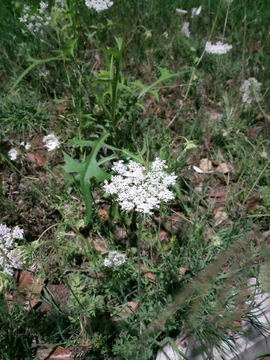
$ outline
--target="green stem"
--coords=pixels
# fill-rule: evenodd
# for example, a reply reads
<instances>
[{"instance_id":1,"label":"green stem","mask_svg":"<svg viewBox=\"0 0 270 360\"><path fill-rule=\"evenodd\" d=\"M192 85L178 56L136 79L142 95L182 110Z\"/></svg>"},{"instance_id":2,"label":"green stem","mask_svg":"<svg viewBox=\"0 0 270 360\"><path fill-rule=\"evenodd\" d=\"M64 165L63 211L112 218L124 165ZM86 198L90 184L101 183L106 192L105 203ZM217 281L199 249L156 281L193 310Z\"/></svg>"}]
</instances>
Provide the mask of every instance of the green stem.
<instances>
[{"instance_id":1,"label":"green stem","mask_svg":"<svg viewBox=\"0 0 270 360\"><path fill-rule=\"evenodd\" d=\"M211 38L216 24L218 17L220 9L220 5L219 3L218 9L214 22L214 24L213 24L211 32L209 36L208 40L209 42ZM206 50L204 48L204 50L199 60L196 65L197 68L200 63L204 55Z\"/></svg>"},{"instance_id":2,"label":"green stem","mask_svg":"<svg viewBox=\"0 0 270 360\"><path fill-rule=\"evenodd\" d=\"M245 52L246 36L246 30L247 26L246 17L247 16L246 9L246 1L244 0L244 6L245 14L243 22L244 20L244 35L243 42L242 59L242 75L244 74L245 64Z\"/></svg>"},{"instance_id":3,"label":"green stem","mask_svg":"<svg viewBox=\"0 0 270 360\"><path fill-rule=\"evenodd\" d=\"M138 286L139 302L139 306L140 306L142 302L141 291L141 250L140 245L142 229L142 221L139 215L138 219L139 225L139 232L137 242L137 246L138 264Z\"/></svg>"}]
</instances>

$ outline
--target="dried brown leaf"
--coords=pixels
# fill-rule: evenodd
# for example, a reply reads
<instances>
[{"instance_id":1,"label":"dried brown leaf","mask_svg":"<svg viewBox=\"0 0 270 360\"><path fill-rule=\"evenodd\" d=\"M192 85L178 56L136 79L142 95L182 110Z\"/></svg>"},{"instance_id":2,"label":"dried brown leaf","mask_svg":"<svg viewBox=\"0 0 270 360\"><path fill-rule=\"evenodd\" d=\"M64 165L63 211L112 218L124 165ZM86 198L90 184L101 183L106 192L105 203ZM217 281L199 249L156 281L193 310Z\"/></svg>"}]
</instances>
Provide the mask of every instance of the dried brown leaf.
<instances>
[{"instance_id":1,"label":"dried brown leaf","mask_svg":"<svg viewBox=\"0 0 270 360\"><path fill-rule=\"evenodd\" d=\"M98 212L100 216L103 221L107 221L109 220L109 216L106 210L99 210L99 212Z\"/></svg>"},{"instance_id":2,"label":"dried brown leaf","mask_svg":"<svg viewBox=\"0 0 270 360\"><path fill-rule=\"evenodd\" d=\"M215 218L215 224L216 226L222 223L222 222L227 220L228 218L228 216L226 212L217 212L215 215L214 220Z\"/></svg>"},{"instance_id":3,"label":"dried brown leaf","mask_svg":"<svg viewBox=\"0 0 270 360\"><path fill-rule=\"evenodd\" d=\"M129 305L127 306L126 306L122 309L122 313L127 313L131 314L137 311L139 307L139 303L131 301L131 302L126 303Z\"/></svg>"},{"instance_id":4,"label":"dried brown leaf","mask_svg":"<svg viewBox=\"0 0 270 360\"><path fill-rule=\"evenodd\" d=\"M202 159L200 161L199 167L202 171L207 173L208 172L212 171L212 169L213 169L211 160L210 160L206 158Z\"/></svg>"},{"instance_id":5,"label":"dried brown leaf","mask_svg":"<svg viewBox=\"0 0 270 360\"><path fill-rule=\"evenodd\" d=\"M154 275L151 273L147 271L147 268L145 264L143 263L141 263L141 268L144 275L151 280L154 280Z\"/></svg>"},{"instance_id":6,"label":"dried brown leaf","mask_svg":"<svg viewBox=\"0 0 270 360\"><path fill-rule=\"evenodd\" d=\"M73 358L71 353L70 350L66 349L65 349L62 347L58 347L54 349L51 349L51 346L42 346L37 352L38 355L41 355L36 359L39 360L72 360Z\"/></svg>"},{"instance_id":7,"label":"dried brown leaf","mask_svg":"<svg viewBox=\"0 0 270 360\"><path fill-rule=\"evenodd\" d=\"M228 80L227 79L226 85L231 85L235 83L236 79L237 78L233 78Z\"/></svg>"},{"instance_id":8,"label":"dried brown leaf","mask_svg":"<svg viewBox=\"0 0 270 360\"><path fill-rule=\"evenodd\" d=\"M37 305L43 286L45 280L41 278L41 275L38 275L35 279L34 273L29 271L23 271L20 275L19 279L18 290L18 299L19 301L23 301L25 304L25 308L29 311Z\"/></svg>"},{"instance_id":9,"label":"dried brown leaf","mask_svg":"<svg viewBox=\"0 0 270 360\"><path fill-rule=\"evenodd\" d=\"M45 160L41 155L33 153L26 153L26 157L28 161L36 163L40 166L44 166L45 162Z\"/></svg>"},{"instance_id":10,"label":"dried brown leaf","mask_svg":"<svg viewBox=\"0 0 270 360\"><path fill-rule=\"evenodd\" d=\"M221 172L225 174L226 174L230 171L226 163L221 163L216 169L216 171Z\"/></svg>"},{"instance_id":11,"label":"dried brown leaf","mask_svg":"<svg viewBox=\"0 0 270 360\"><path fill-rule=\"evenodd\" d=\"M164 230L160 230L159 234L159 238L160 242L163 242L167 240L168 239L167 234Z\"/></svg>"},{"instance_id":12,"label":"dried brown leaf","mask_svg":"<svg viewBox=\"0 0 270 360\"><path fill-rule=\"evenodd\" d=\"M211 81L212 80L212 76L208 73L207 72L204 76L204 81L207 82Z\"/></svg>"},{"instance_id":13,"label":"dried brown leaf","mask_svg":"<svg viewBox=\"0 0 270 360\"><path fill-rule=\"evenodd\" d=\"M223 198L227 197L226 196L225 194L207 194L208 197Z\"/></svg>"},{"instance_id":14,"label":"dried brown leaf","mask_svg":"<svg viewBox=\"0 0 270 360\"><path fill-rule=\"evenodd\" d=\"M179 270L179 274L178 281L182 281L181 280L183 276L186 272L188 270L190 270L188 268L184 267L180 267Z\"/></svg>"},{"instance_id":15,"label":"dried brown leaf","mask_svg":"<svg viewBox=\"0 0 270 360\"><path fill-rule=\"evenodd\" d=\"M257 210L260 206L260 201L255 199L247 201L246 207L248 211L253 211Z\"/></svg>"},{"instance_id":16,"label":"dried brown leaf","mask_svg":"<svg viewBox=\"0 0 270 360\"><path fill-rule=\"evenodd\" d=\"M99 252L100 252L101 255L109 253L109 251L104 247L98 244L94 244L95 249Z\"/></svg>"},{"instance_id":17,"label":"dried brown leaf","mask_svg":"<svg viewBox=\"0 0 270 360\"><path fill-rule=\"evenodd\" d=\"M219 162L215 159L211 158L208 160L211 160L214 165L218 166L219 164Z\"/></svg>"}]
</instances>

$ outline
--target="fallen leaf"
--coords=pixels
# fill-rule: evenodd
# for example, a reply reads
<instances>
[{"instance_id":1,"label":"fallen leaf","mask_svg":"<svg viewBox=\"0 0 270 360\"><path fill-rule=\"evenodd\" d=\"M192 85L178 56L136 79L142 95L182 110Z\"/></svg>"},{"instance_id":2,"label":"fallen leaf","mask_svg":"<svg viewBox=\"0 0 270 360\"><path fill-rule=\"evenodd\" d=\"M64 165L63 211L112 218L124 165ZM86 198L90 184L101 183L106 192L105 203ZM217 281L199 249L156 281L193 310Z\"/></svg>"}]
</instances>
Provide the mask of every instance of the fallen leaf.
<instances>
[{"instance_id":1,"label":"fallen leaf","mask_svg":"<svg viewBox=\"0 0 270 360\"><path fill-rule=\"evenodd\" d=\"M221 163L216 169L216 171L221 172L225 174L227 174L229 171L229 169L226 163Z\"/></svg>"},{"instance_id":2,"label":"fallen leaf","mask_svg":"<svg viewBox=\"0 0 270 360\"><path fill-rule=\"evenodd\" d=\"M193 169L198 173L204 173L201 169L195 166L193 166Z\"/></svg>"},{"instance_id":3,"label":"fallen leaf","mask_svg":"<svg viewBox=\"0 0 270 360\"><path fill-rule=\"evenodd\" d=\"M160 242L166 241L168 239L167 234L164 230L160 230L159 234L159 238Z\"/></svg>"},{"instance_id":4,"label":"fallen leaf","mask_svg":"<svg viewBox=\"0 0 270 360\"><path fill-rule=\"evenodd\" d=\"M226 81L226 85L231 85L235 83L236 79L237 78L234 78L230 79Z\"/></svg>"},{"instance_id":5,"label":"fallen leaf","mask_svg":"<svg viewBox=\"0 0 270 360\"><path fill-rule=\"evenodd\" d=\"M258 209L259 209L260 205L260 201L258 200L252 199L254 200L251 200L247 201L246 207L248 211L254 211Z\"/></svg>"},{"instance_id":6,"label":"fallen leaf","mask_svg":"<svg viewBox=\"0 0 270 360\"><path fill-rule=\"evenodd\" d=\"M213 210L214 215L215 214L218 212L222 212L223 211L225 207L223 206L216 208Z\"/></svg>"},{"instance_id":7,"label":"fallen leaf","mask_svg":"<svg viewBox=\"0 0 270 360\"><path fill-rule=\"evenodd\" d=\"M217 212L215 215L214 220L215 218L215 224L216 226L220 224L224 221L228 219L228 216L226 212Z\"/></svg>"},{"instance_id":8,"label":"fallen leaf","mask_svg":"<svg viewBox=\"0 0 270 360\"><path fill-rule=\"evenodd\" d=\"M109 251L105 242L100 238L92 238L88 237L88 239L89 243L93 243L94 247L101 255L109 253Z\"/></svg>"},{"instance_id":9,"label":"fallen leaf","mask_svg":"<svg viewBox=\"0 0 270 360\"><path fill-rule=\"evenodd\" d=\"M72 360L73 358L71 353L70 350L66 349L65 349L62 347L57 347L54 349L53 350L51 346L43 346L37 351L37 355L41 355L36 359L39 360Z\"/></svg>"},{"instance_id":10,"label":"fallen leaf","mask_svg":"<svg viewBox=\"0 0 270 360\"><path fill-rule=\"evenodd\" d=\"M102 245L96 244L94 244L95 249L99 252L100 252L101 255L109 253L109 252L106 248L101 246Z\"/></svg>"},{"instance_id":11,"label":"fallen leaf","mask_svg":"<svg viewBox=\"0 0 270 360\"><path fill-rule=\"evenodd\" d=\"M144 275L151 280L154 280L154 275L146 270L147 269L145 264L143 263L141 263L141 268Z\"/></svg>"},{"instance_id":12,"label":"fallen leaf","mask_svg":"<svg viewBox=\"0 0 270 360\"><path fill-rule=\"evenodd\" d=\"M122 309L122 313L127 313L131 314L137 311L139 307L139 303L131 301L131 302L126 303L129 305L127 306L126 306Z\"/></svg>"},{"instance_id":13,"label":"fallen leaf","mask_svg":"<svg viewBox=\"0 0 270 360\"><path fill-rule=\"evenodd\" d=\"M181 280L183 276L186 272L188 270L190 270L188 268L184 267L180 267L179 270L179 274L178 281L182 281Z\"/></svg>"},{"instance_id":14,"label":"fallen leaf","mask_svg":"<svg viewBox=\"0 0 270 360\"><path fill-rule=\"evenodd\" d=\"M211 172L213 169L211 160L204 158L205 159L201 159L200 162L199 168L204 172Z\"/></svg>"},{"instance_id":15,"label":"fallen leaf","mask_svg":"<svg viewBox=\"0 0 270 360\"><path fill-rule=\"evenodd\" d=\"M109 216L106 210L99 210L99 212L98 212L100 216L103 221L107 221L109 220Z\"/></svg>"},{"instance_id":16,"label":"fallen leaf","mask_svg":"<svg viewBox=\"0 0 270 360\"><path fill-rule=\"evenodd\" d=\"M222 119L223 116L224 115L217 111L212 111L208 113L209 119L210 120L218 120Z\"/></svg>"},{"instance_id":17,"label":"fallen leaf","mask_svg":"<svg viewBox=\"0 0 270 360\"><path fill-rule=\"evenodd\" d=\"M40 166L44 166L45 162L45 160L41 155L32 153L26 153L26 157L28 161L36 163Z\"/></svg>"},{"instance_id":18,"label":"fallen leaf","mask_svg":"<svg viewBox=\"0 0 270 360\"><path fill-rule=\"evenodd\" d=\"M224 194L207 194L207 197L224 198L227 196Z\"/></svg>"},{"instance_id":19,"label":"fallen leaf","mask_svg":"<svg viewBox=\"0 0 270 360\"><path fill-rule=\"evenodd\" d=\"M20 275L19 279L18 290L18 299L19 301L23 301L25 304L25 309L29 311L37 305L43 286L45 280L41 278L41 275L39 275L35 278L33 272L27 271L23 271Z\"/></svg>"},{"instance_id":20,"label":"fallen leaf","mask_svg":"<svg viewBox=\"0 0 270 360\"><path fill-rule=\"evenodd\" d=\"M215 159L211 158L208 160L211 160L214 165L218 166L219 164L219 162Z\"/></svg>"},{"instance_id":21,"label":"fallen leaf","mask_svg":"<svg viewBox=\"0 0 270 360\"><path fill-rule=\"evenodd\" d=\"M207 72L204 76L204 81L207 82L212 80L212 76L208 73Z\"/></svg>"}]
</instances>

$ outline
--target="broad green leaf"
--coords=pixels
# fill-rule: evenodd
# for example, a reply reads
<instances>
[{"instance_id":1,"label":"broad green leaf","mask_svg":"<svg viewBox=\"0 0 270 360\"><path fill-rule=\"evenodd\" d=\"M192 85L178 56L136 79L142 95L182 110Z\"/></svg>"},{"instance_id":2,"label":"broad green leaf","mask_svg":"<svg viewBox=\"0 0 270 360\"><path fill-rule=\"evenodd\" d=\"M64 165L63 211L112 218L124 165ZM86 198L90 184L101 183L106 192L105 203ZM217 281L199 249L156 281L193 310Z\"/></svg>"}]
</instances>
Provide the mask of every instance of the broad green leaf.
<instances>
[{"instance_id":1,"label":"broad green leaf","mask_svg":"<svg viewBox=\"0 0 270 360\"><path fill-rule=\"evenodd\" d=\"M67 54L68 56L71 55L74 59L74 47L78 39L79 38L76 38L72 39L66 42L61 48L61 50Z\"/></svg>"},{"instance_id":2,"label":"broad green leaf","mask_svg":"<svg viewBox=\"0 0 270 360\"><path fill-rule=\"evenodd\" d=\"M149 86L147 86L143 84L139 81L138 80L132 83L132 84L139 87L144 91L150 93L152 93L156 98L158 102L159 100L158 89L154 90L149 90ZM140 95L139 96L140 98Z\"/></svg>"},{"instance_id":3,"label":"broad green leaf","mask_svg":"<svg viewBox=\"0 0 270 360\"><path fill-rule=\"evenodd\" d=\"M138 103L134 104L140 107L145 111L145 108L143 104Z\"/></svg>"},{"instance_id":4,"label":"broad green leaf","mask_svg":"<svg viewBox=\"0 0 270 360\"><path fill-rule=\"evenodd\" d=\"M158 100L158 90L149 91L152 90L150 89L157 85L161 82L170 78L174 77L179 76L180 73L174 73L172 74L165 68L158 67L158 68L161 73L161 75L157 81L156 81L152 84L148 86L143 85L143 84L138 81L131 83L141 88L142 90L138 96L138 99L144 95L145 93L149 92L155 95L155 96Z\"/></svg>"},{"instance_id":5,"label":"broad green leaf","mask_svg":"<svg viewBox=\"0 0 270 360\"><path fill-rule=\"evenodd\" d=\"M89 34L85 33L84 35L88 37L87 38L88 40L92 38L96 33L96 31L92 32L94 33Z\"/></svg>"},{"instance_id":6,"label":"broad green leaf","mask_svg":"<svg viewBox=\"0 0 270 360\"><path fill-rule=\"evenodd\" d=\"M56 104L63 103L67 100L62 99L58 99L56 95L56 93L54 90L54 96L53 103Z\"/></svg>"},{"instance_id":7,"label":"broad green leaf","mask_svg":"<svg viewBox=\"0 0 270 360\"><path fill-rule=\"evenodd\" d=\"M102 182L110 179L110 175L99 167L101 164L112 159L112 157L102 158L102 161L97 162L96 158L99 150L102 146L112 150L118 150L112 146L106 144L105 140L111 135L107 133L101 135L99 139L95 141L79 140L71 140L68 142L75 145L86 146L90 146L92 150L86 161L80 163L71 158L69 155L63 152L66 164L62 168L68 173L77 173L80 184L81 190L85 200L87 218L86 225L90 222L92 215L92 198L89 187L89 182L91 178L95 178L97 182Z\"/></svg>"},{"instance_id":8,"label":"broad green leaf","mask_svg":"<svg viewBox=\"0 0 270 360\"><path fill-rule=\"evenodd\" d=\"M123 42L123 40L124 39L115 37L116 42L117 42L119 52L122 48Z\"/></svg>"},{"instance_id":9,"label":"broad green leaf","mask_svg":"<svg viewBox=\"0 0 270 360\"><path fill-rule=\"evenodd\" d=\"M57 21L56 23L57 18L62 14L59 12L53 12L52 16L51 23L53 26L57 26Z\"/></svg>"},{"instance_id":10,"label":"broad green leaf","mask_svg":"<svg viewBox=\"0 0 270 360\"><path fill-rule=\"evenodd\" d=\"M106 52L110 54L118 61L119 61L121 60L122 52L122 51L117 50L113 48L108 48L110 49L105 49Z\"/></svg>"}]
</instances>

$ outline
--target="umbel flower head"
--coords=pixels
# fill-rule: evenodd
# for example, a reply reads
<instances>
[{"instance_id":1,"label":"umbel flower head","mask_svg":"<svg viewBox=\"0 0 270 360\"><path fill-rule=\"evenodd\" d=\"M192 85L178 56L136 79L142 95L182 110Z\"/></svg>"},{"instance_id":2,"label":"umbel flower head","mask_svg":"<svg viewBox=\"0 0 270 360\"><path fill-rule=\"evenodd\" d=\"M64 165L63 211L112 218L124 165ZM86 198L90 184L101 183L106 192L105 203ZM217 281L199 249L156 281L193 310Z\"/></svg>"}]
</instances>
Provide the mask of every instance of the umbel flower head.
<instances>
[{"instance_id":1,"label":"umbel flower head","mask_svg":"<svg viewBox=\"0 0 270 360\"><path fill-rule=\"evenodd\" d=\"M46 147L48 148L48 152L49 151L55 150L55 149L60 147L60 145L59 141L55 135L54 134L50 134L48 135L43 138L43 142L46 143L45 146Z\"/></svg>"},{"instance_id":2,"label":"umbel flower head","mask_svg":"<svg viewBox=\"0 0 270 360\"><path fill-rule=\"evenodd\" d=\"M107 0L85 0L85 3L87 7L91 9L92 8L99 12L107 9L114 4L112 3L114 2Z\"/></svg>"},{"instance_id":3,"label":"umbel flower head","mask_svg":"<svg viewBox=\"0 0 270 360\"><path fill-rule=\"evenodd\" d=\"M241 86L240 90L243 94L243 95L242 99L243 103L251 103L253 99L254 100L259 100L260 96L260 93L262 84L258 82L255 78L249 78L249 79L244 81L243 85Z\"/></svg>"},{"instance_id":4,"label":"umbel flower head","mask_svg":"<svg viewBox=\"0 0 270 360\"><path fill-rule=\"evenodd\" d=\"M8 154L11 160L13 160L13 161L17 159L18 153L18 151L14 148L13 148L9 150Z\"/></svg>"},{"instance_id":5,"label":"umbel flower head","mask_svg":"<svg viewBox=\"0 0 270 360\"><path fill-rule=\"evenodd\" d=\"M108 194L117 194L117 200L123 210L130 210L134 209L138 212L148 214L153 214L152 210L160 208L160 202L167 202L174 198L172 191L168 190L168 187L176 183L176 177L173 172L170 176L163 170L168 167L165 164L165 160L161 160L157 157L152 164L151 171L147 172L145 167L140 164L133 161L130 161L128 165L123 165L123 159L113 165L112 170L120 174L112 176L110 185L105 179L104 189Z\"/></svg>"},{"instance_id":6,"label":"umbel flower head","mask_svg":"<svg viewBox=\"0 0 270 360\"><path fill-rule=\"evenodd\" d=\"M205 49L207 53L218 54L224 54L230 50L232 49L232 45L224 44L218 41L216 45L211 44L211 42L207 42L205 48Z\"/></svg>"},{"instance_id":7,"label":"umbel flower head","mask_svg":"<svg viewBox=\"0 0 270 360\"><path fill-rule=\"evenodd\" d=\"M110 251L107 259L104 260L104 266L109 267L115 266L119 266L126 262L126 255L124 254L120 254L116 252L118 251Z\"/></svg>"},{"instance_id":8,"label":"umbel flower head","mask_svg":"<svg viewBox=\"0 0 270 360\"><path fill-rule=\"evenodd\" d=\"M14 227L13 231L5 225L0 224L0 265L2 268L4 273L9 275L13 275L13 268L21 268L23 264L20 247L15 248L13 243L15 239L22 239L24 231L17 226Z\"/></svg>"},{"instance_id":9,"label":"umbel flower head","mask_svg":"<svg viewBox=\"0 0 270 360\"><path fill-rule=\"evenodd\" d=\"M189 22L184 22L182 29L182 31L185 35L186 37L190 37L189 24Z\"/></svg>"}]
</instances>

